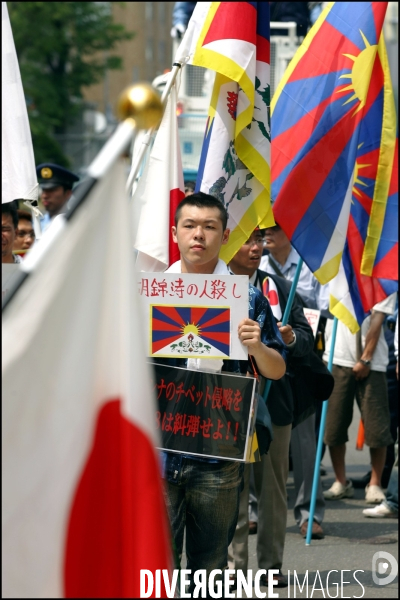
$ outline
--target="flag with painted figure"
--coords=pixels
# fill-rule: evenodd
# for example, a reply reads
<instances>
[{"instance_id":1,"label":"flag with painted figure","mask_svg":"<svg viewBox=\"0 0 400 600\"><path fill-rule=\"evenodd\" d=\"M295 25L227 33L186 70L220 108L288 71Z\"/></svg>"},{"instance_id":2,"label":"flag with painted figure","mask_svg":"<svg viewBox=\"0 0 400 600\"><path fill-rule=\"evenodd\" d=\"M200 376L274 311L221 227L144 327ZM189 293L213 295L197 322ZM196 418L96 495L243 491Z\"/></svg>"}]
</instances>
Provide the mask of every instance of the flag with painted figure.
<instances>
[{"instance_id":1,"label":"flag with painted figure","mask_svg":"<svg viewBox=\"0 0 400 600\"><path fill-rule=\"evenodd\" d=\"M229 212L228 227L231 231L229 242L221 250L220 257L228 263L257 226L264 227L275 224L270 205L270 54L269 31L269 2L213 2L197 4L178 54L181 58L187 55L191 64L211 69L217 72L214 85L196 184L196 189L213 195L220 199Z\"/></svg>"},{"instance_id":2,"label":"flag with painted figure","mask_svg":"<svg viewBox=\"0 0 400 600\"><path fill-rule=\"evenodd\" d=\"M388 68L380 41L383 22L387 6L387 2L337 2L328 4L307 36L289 66L272 100L272 193L275 217L300 255L320 282L325 283L332 279L338 272L348 231L353 183L353 173L361 140L360 135L363 120L372 114L382 127L381 108ZM382 141L386 149L384 154L387 167L382 176L389 182L394 158L394 129L390 132L384 131ZM384 221L385 200L374 220L374 245L376 257L377 232ZM372 234L369 229L364 246L370 248ZM384 185L378 189L385 196Z\"/></svg>"},{"instance_id":3,"label":"flag with painted figure","mask_svg":"<svg viewBox=\"0 0 400 600\"><path fill-rule=\"evenodd\" d=\"M177 92L175 83L171 90L163 117L157 133L143 174L133 196L132 204L134 248L138 251L136 263L136 270L150 272L163 271L171 264L179 260L180 256L177 244L173 241L171 231L177 206L181 200L185 197L183 173L179 142L177 116Z\"/></svg>"},{"instance_id":4,"label":"flag with painted figure","mask_svg":"<svg viewBox=\"0 0 400 600\"><path fill-rule=\"evenodd\" d=\"M2 481L3 485L2 522L3 573L2 590L5 597L140 597L140 569L170 569L172 565L169 531L155 446L160 446L155 427L155 398L152 387L152 376L143 352L144 334L135 280L128 203L125 191L126 173L124 164L117 164L98 183L70 221L59 216L59 226L65 226L58 239L56 252L48 251L6 308L3 317ZM33 264L49 239L46 235L25 260L25 268Z\"/></svg>"}]
</instances>

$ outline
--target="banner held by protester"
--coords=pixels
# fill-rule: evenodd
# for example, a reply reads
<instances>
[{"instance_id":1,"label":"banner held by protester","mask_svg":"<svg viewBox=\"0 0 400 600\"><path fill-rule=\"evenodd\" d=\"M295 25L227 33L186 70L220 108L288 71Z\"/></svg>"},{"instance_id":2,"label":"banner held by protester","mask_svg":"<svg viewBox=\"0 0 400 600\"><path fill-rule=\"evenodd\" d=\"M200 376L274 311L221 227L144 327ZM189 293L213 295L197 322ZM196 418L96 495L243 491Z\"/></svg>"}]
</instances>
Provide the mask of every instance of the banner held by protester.
<instances>
[{"instance_id":1,"label":"banner held by protester","mask_svg":"<svg viewBox=\"0 0 400 600\"><path fill-rule=\"evenodd\" d=\"M362 121L370 114L382 123L381 105L385 81L385 66L380 39L387 2L337 2L328 4L292 60L274 96L272 103L272 194L275 201L274 214L295 248L321 283L326 283L338 273L348 228L351 203L352 181L360 139ZM394 140L391 133L389 147L385 149L386 159L391 166L394 155Z\"/></svg>"},{"instance_id":2,"label":"banner held by protester","mask_svg":"<svg viewBox=\"0 0 400 600\"><path fill-rule=\"evenodd\" d=\"M274 224L270 203L270 78L269 5L264 2L252 3L212 2L208 3L197 3L177 55L183 61L217 71L200 162L196 188L219 198L227 208L229 216L228 227L231 231L229 243L221 249L221 258L227 262L232 258L258 225L264 227Z\"/></svg>"}]
</instances>

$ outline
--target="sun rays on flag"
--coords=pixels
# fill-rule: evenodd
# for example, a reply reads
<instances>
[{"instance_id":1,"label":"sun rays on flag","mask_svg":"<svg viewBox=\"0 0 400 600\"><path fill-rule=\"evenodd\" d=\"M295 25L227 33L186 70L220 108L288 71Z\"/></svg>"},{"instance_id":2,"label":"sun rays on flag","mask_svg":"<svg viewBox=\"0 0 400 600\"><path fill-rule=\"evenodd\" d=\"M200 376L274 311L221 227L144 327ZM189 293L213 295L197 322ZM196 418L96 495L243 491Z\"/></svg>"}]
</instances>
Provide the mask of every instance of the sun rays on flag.
<instances>
[{"instance_id":1,"label":"sun rays on flag","mask_svg":"<svg viewBox=\"0 0 400 600\"><path fill-rule=\"evenodd\" d=\"M352 192L354 196L358 197L362 197L362 191L357 188L356 186L368 187L368 184L363 181L360 177L360 170L367 167L371 167L371 164L365 164L361 163L357 160L355 164L353 182ZM364 145L362 143L358 145L358 150ZM352 199L352 203L354 203L353 201Z\"/></svg>"},{"instance_id":2,"label":"sun rays on flag","mask_svg":"<svg viewBox=\"0 0 400 600\"><path fill-rule=\"evenodd\" d=\"M182 335L186 335L190 333L199 336L201 335L201 328L193 323L186 323L188 324L182 326Z\"/></svg>"},{"instance_id":3,"label":"sun rays on flag","mask_svg":"<svg viewBox=\"0 0 400 600\"><path fill-rule=\"evenodd\" d=\"M360 33L364 42L365 48L356 56L346 53L342 54L354 62L350 73L341 75L338 79L351 79L351 84L343 88L339 89L336 93L346 93L350 91L355 92L342 104L345 105L356 99L359 101L355 110L352 116L355 116L365 106L368 93L370 78L378 49L377 44L371 45L361 30Z\"/></svg>"}]
</instances>

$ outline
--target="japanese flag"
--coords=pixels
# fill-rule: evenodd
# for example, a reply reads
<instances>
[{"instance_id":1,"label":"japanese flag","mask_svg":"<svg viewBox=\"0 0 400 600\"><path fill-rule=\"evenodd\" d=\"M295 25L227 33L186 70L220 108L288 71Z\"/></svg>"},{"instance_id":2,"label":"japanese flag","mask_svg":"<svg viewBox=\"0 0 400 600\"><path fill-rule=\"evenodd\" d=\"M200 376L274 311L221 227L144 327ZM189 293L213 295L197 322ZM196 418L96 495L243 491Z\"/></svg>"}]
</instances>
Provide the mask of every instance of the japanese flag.
<instances>
[{"instance_id":1,"label":"japanese flag","mask_svg":"<svg viewBox=\"0 0 400 600\"><path fill-rule=\"evenodd\" d=\"M171 566L170 541L155 444L159 445L155 432L155 402L151 372L144 356L140 305L137 297L123 165L117 164L109 175L99 182L56 240L56 248L47 252L8 306L3 316L3 509L3 597L140 597L140 569L167 569ZM25 261L33 262L42 251L46 236Z\"/></svg>"},{"instance_id":2,"label":"japanese flag","mask_svg":"<svg viewBox=\"0 0 400 600\"><path fill-rule=\"evenodd\" d=\"M138 251L136 266L138 271L145 271L149 272L162 271L180 258L178 246L172 239L171 231L177 206L184 197L184 184L179 142L176 110L177 104L177 94L175 84L171 90L161 124L158 131L144 172L133 197L133 212L134 246Z\"/></svg>"}]
</instances>

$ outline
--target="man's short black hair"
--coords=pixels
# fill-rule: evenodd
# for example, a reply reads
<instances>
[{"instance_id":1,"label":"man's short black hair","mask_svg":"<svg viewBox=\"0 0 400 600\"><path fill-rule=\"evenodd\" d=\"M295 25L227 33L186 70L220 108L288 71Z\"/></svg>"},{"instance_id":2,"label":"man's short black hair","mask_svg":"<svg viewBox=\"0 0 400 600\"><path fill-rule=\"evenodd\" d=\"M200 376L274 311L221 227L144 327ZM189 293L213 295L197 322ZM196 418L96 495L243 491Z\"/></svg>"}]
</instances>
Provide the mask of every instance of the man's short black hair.
<instances>
[{"instance_id":1,"label":"man's short black hair","mask_svg":"<svg viewBox=\"0 0 400 600\"><path fill-rule=\"evenodd\" d=\"M2 214L9 215L11 216L13 224L15 229L17 228L19 219L18 217L17 210L15 206L14 202L10 202L6 203L2 203Z\"/></svg>"},{"instance_id":2,"label":"man's short black hair","mask_svg":"<svg viewBox=\"0 0 400 600\"><path fill-rule=\"evenodd\" d=\"M187 205L190 206L195 206L199 208L216 208L219 210L224 232L226 228L228 220L228 215L227 211L225 207L220 200L213 196L209 194L202 192L197 192L184 198L180 203L177 208L175 215L175 226L177 226L181 213L182 208Z\"/></svg>"},{"instance_id":3,"label":"man's short black hair","mask_svg":"<svg viewBox=\"0 0 400 600\"><path fill-rule=\"evenodd\" d=\"M18 209L17 212L18 218L19 220L22 219L29 221L32 223L33 223L32 214L31 212L26 210L20 209Z\"/></svg>"}]
</instances>

